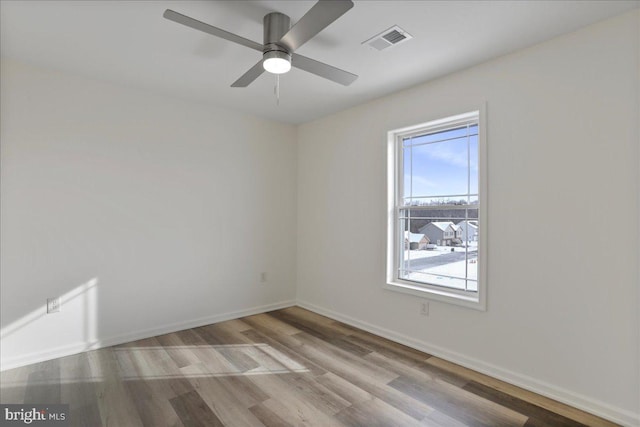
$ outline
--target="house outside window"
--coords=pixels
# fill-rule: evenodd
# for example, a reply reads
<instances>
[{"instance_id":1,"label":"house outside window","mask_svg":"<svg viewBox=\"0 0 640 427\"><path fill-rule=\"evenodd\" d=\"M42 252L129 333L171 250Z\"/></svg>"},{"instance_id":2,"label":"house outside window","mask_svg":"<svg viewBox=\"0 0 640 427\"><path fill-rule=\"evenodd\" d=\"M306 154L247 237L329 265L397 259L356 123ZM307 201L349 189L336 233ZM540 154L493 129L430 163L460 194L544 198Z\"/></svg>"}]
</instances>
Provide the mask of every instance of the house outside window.
<instances>
[{"instance_id":1,"label":"house outside window","mask_svg":"<svg viewBox=\"0 0 640 427\"><path fill-rule=\"evenodd\" d=\"M484 108L475 111L389 132L389 210L388 233L387 288L424 297L484 310L486 306L486 237L486 143L484 135ZM410 240L422 244L406 243Z\"/></svg>"}]
</instances>

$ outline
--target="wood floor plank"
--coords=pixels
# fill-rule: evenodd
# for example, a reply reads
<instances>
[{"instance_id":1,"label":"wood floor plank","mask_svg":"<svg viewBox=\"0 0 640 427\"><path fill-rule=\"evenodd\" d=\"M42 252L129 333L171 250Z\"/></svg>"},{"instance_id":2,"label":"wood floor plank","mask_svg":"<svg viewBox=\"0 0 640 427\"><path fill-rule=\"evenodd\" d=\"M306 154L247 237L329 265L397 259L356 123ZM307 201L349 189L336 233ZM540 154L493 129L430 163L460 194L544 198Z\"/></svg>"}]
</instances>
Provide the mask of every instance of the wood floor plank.
<instances>
[{"instance_id":1,"label":"wood floor plank","mask_svg":"<svg viewBox=\"0 0 640 427\"><path fill-rule=\"evenodd\" d=\"M273 373L287 372L306 371L305 367L290 358L274 348L264 343L255 343L251 346L243 347L242 351L249 357L258 363L258 368L255 368L250 371L251 373L266 372L275 372Z\"/></svg>"},{"instance_id":2,"label":"wood floor plank","mask_svg":"<svg viewBox=\"0 0 640 427\"><path fill-rule=\"evenodd\" d=\"M120 355L124 352L129 356L135 370L136 380L142 380L150 382L155 390L156 394L161 394L161 398L169 399L179 395L185 394L193 389L191 385L182 375L181 371L170 356L154 337L142 342L140 347L134 348L131 347L121 350Z\"/></svg>"},{"instance_id":3,"label":"wood floor plank","mask_svg":"<svg viewBox=\"0 0 640 427\"><path fill-rule=\"evenodd\" d=\"M508 427L523 426L529 418L512 410L468 392L445 382L437 380L424 382L403 376L389 382L390 386L416 399L425 403L457 420L469 425L491 427Z\"/></svg>"},{"instance_id":4,"label":"wood floor plank","mask_svg":"<svg viewBox=\"0 0 640 427\"><path fill-rule=\"evenodd\" d=\"M398 427L416 427L422 425L419 421L411 417L391 406L382 400L376 399L361 402L353 405L345 409L336 415L336 418L346 426L358 427L362 426L373 427L387 427L391 426Z\"/></svg>"},{"instance_id":5,"label":"wood floor plank","mask_svg":"<svg viewBox=\"0 0 640 427\"><path fill-rule=\"evenodd\" d=\"M402 393L394 388L387 386L387 382L398 376L392 373L376 374L377 369L371 369L371 364L358 363L358 360L342 359L335 354L352 356L339 349L331 349L324 345L317 345L309 344L296 347L296 351L308 359L350 382L356 386L416 419L420 420L433 411L431 407Z\"/></svg>"},{"instance_id":6,"label":"wood floor plank","mask_svg":"<svg viewBox=\"0 0 640 427\"><path fill-rule=\"evenodd\" d=\"M94 386L103 427L118 427L123 426L142 427L143 423L138 414L137 408L129 391L123 382L120 368L113 347L97 350L86 353L92 375L100 379Z\"/></svg>"},{"instance_id":7,"label":"wood floor plank","mask_svg":"<svg viewBox=\"0 0 640 427\"><path fill-rule=\"evenodd\" d=\"M61 403L60 363L58 358L38 364L38 368L32 371L28 376L24 399L24 403L37 404L57 404Z\"/></svg>"},{"instance_id":8,"label":"wood floor plank","mask_svg":"<svg viewBox=\"0 0 640 427\"><path fill-rule=\"evenodd\" d=\"M205 345L206 343L199 334L198 335L194 329L186 329L188 330L183 330L175 332L179 339L187 346L191 347L195 347L201 345Z\"/></svg>"},{"instance_id":9,"label":"wood floor plank","mask_svg":"<svg viewBox=\"0 0 640 427\"><path fill-rule=\"evenodd\" d=\"M250 316L243 318L243 321L255 329L264 330L269 330L272 334L291 335L301 332L301 331L288 324L281 321L272 316L273 312L266 313Z\"/></svg>"},{"instance_id":10,"label":"wood floor plank","mask_svg":"<svg viewBox=\"0 0 640 427\"><path fill-rule=\"evenodd\" d=\"M220 376L211 376L207 366L203 363L198 365L193 365L181 369L189 379L194 388L225 426L242 427L248 427L263 426L259 419L247 408L244 402L236 397L236 393L230 393L228 389L228 383L221 381Z\"/></svg>"},{"instance_id":11,"label":"wood floor plank","mask_svg":"<svg viewBox=\"0 0 640 427\"><path fill-rule=\"evenodd\" d=\"M205 364L208 368L209 372L214 375L225 375L240 374L241 371L216 350L217 344L211 344L206 340L209 339L215 342L219 342L219 340L210 337L206 338L210 332L204 332L204 336L196 330L190 330L191 333L179 334L182 340L189 343L191 353L192 352L200 362L196 365Z\"/></svg>"},{"instance_id":12,"label":"wood floor plank","mask_svg":"<svg viewBox=\"0 0 640 427\"><path fill-rule=\"evenodd\" d=\"M233 319L215 324L218 325L226 330L235 332L240 333L251 328L250 326L241 319Z\"/></svg>"},{"instance_id":13,"label":"wood floor plank","mask_svg":"<svg viewBox=\"0 0 640 427\"><path fill-rule=\"evenodd\" d=\"M293 427L293 425L287 422L272 411L263 404L259 404L249 408L252 413L267 427Z\"/></svg>"},{"instance_id":14,"label":"wood floor plank","mask_svg":"<svg viewBox=\"0 0 640 427\"><path fill-rule=\"evenodd\" d=\"M222 422L202 399L198 393L193 390L184 394L175 397L169 400L172 406L185 427L225 427Z\"/></svg>"},{"instance_id":15,"label":"wood floor plank","mask_svg":"<svg viewBox=\"0 0 640 427\"><path fill-rule=\"evenodd\" d=\"M261 366L256 360L251 357L244 351L240 348L235 348L231 346L227 347L217 348L217 351L224 357L234 366L236 367L239 372L244 372L252 370L260 367Z\"/></svg>"},{"instance_id":16,"label":"wood floor plank","mask_svg":"<svg viewBox=\"0 0 640 427\"><path fill-rule=\"evenodd\" d=\"M78 354L60 358L61 394L61 403L69 404L69 424L73 427L78 427L93 426L98 427L102 426L102 422L98 403L95 391L95 383L102 380L92 374L86 353Z\"/></svg>"},{"instance_id":17,"label":"wood floor plank","mask_svg":"<svg viewBox=\"0 0 640 427\"><path fill-rule=\"evenodd\" d=\"M299 330L317 338L331 343L336 346L357 355L364 355L371 351L367 349L347 340L347 336L340 331L335 322L327 322L317 323L309 319L309 316L301 316L299 311L293 311L289 308L284 310L271 313L270 315L294 327ZM317 315L310 319L318 319Z\"/></svg>"},{"instance_id":18,"label":"wood floor plank","mask_svg":"<svg viewBox=\"0 0 640 427\"><path fill-rule=\"evenodd\" d=\"M20 404L24 402L27 384L29 375L34 369L38 369L39 364L35 364L0 372L0 403L7 404Z\"/></svg>"},{"instance_id":19,"label":"wood floor plank","mask_svg":"<svg viewBox=\"0 0 640 427\"><path fill-rule=\"evenodd\" d=\"M183 425L182 421L171 404L171 400L179 396L187 396L194 389L189 381L184 378L178 366L155 337L138 341L136 347L128 347L119 349L119 360L123 361L128 360L130 365L135 371L135 378L127 380L126 385L138 401L138 411L142 420L145 425L156 425L160 422L172 426L179 426Z\"/></svg>"},{"instance_id":20,"label":"wood floor plank","mask_svg":"<svg viewBox=\"0 0 640 427\"><path fill-rule=\"evenodd\" d=\"M0 403L70 403L70 426L103 427L225 426L230 427L292 426L329 427L358 426L503 427L611 427L615 424L519 388L299 307L289 308L172 333L36 364L0 373Z\"/></svg>"},{"instance_id":21,"label":"wood floor plank","mask_svg":"<svg viewBox=\"0 0 640 427\"><path fill-rule=\"evenodd\" d=\"M344 335L350 335L351 330L346 324L303 308L297 306L294 306L273 312L277 313L281 312L296 316L300 319L304 319L312 324L323 325L329 327L336 333Z\"/></svg>"},{"instance_id":22,"label":"wood floor plank","mask_svg":"<svg viewBox=\"0 0 640 427\"><path fill-rule=\"evenodd\" d=\"M397 343L362 330L354 330L348 337L354 342L360 345L378 353L395 359L407 364L418 364L422 365L431 355L425 353Z\"/></svg>"},{"instance_id":23,"label":"wood floor plank","mask_svg":"<svg viewBox=\"0 0 640 427\"><path fill-rule=\"evenodd\" d=\"M315 363L307 359L293 350L292 346L299 346L299 342L293 339L288 335L280 335L274 334L267 329L263 329L260 325L256 325L257 329L251 329L242 333L252 341L257 344L265 344L267 347L263 350L270 354L284 355L277 357L277 361L290 369L295 369L300 366L310 371L315 375L322 375L327 371ZM273 350L278 353L273 353Z\"/></svg>"},{"instance_id":24,"label":"wood floor plank","mask_svg":"<svg viewBox=\"0 0 640 427\"><path fill-rule=\"evenodd\" d=\"M251 381L251 377L239 376L219 376L218 380L222 387L230 393L242 407L249 408L258 405L271 397L263 391Z\"/></svg>"},{"instance_id":25,"label":"wood floor plank","mask_svg":"<svg viewBox=\"0 0 640 427\"><path fill-rule=\"evenodd\" d=\"M397 374L389 370L383 368L379 366L340 348L334 346L329 343L312 336L309 336L304 333L295 334L295 338L299 340L304 346L311 348L316 348L321 350L327 355L338 358L344 364L354 370L360 371L363 375L371 377L382 383L386 383L398 376Z\"/></svg>"},{"instance_id":26,"label":"wood floor plank","mask_svg":"<svg viewBox=\"0 0 640 427\"><path fill-rule=\"evenodd\" d=\"M427 359L427 363L449 371L494 389L519 398L527 402L532 403L538 406L589 426L608 427L616 427L617 424L607 421L593 415L529 391L469 369L437 357Z\"/></svg>"},{"instance_id":27,"label":"wood floor plank","mask_svg":"<svg viewBox=\"0 0 640 427\"><path fill-rule=\"evenodd\" d=\"M559 427L584 427L584 424L554 413L538 406L502 392L474 381L472 381L463 387L464 390L469 391L479 396L526 415L530 418L526 425L531 427L536 426Z\"/></svg>"},{"instance_id":28,"label":"wood floor plank","mask_svg":"<svg viewBox=\"0 0 640 427\"><path fill-rule=\"evenodd\" d=\"M135 376L126 378L125 385L135 402L137 412L144 426L151 426L164 425L174 427L182 427L182 423L169 401L180 394L174 387L170 379L164 378L161 357L157 353L148 351L146 347L135 348L131 347L121 348L118 354L119 361L126 361L128 365L133 366L136 372ZM184 393L193 388L186 385L187 381L183 379L178 385Z\"/></svg>"},{"instance_id":29,"label":"wood floor plank","mask_svg":"<svg viewBox=\"0 0 640 427\"><path fill-rule=\"evenodd\" d=\"M447 371L441 370L425 363L415 363L407 364L391 357L385 356L376 352L373 352L363 357L367 360L382 368L394 373L422 381L431 381L436 379L440 379L458 387L462 387L470 381Z\"/></svg>"},{"instance_id":30,"label":"wood floor plank","mask_svg":"<svg viewBox=\"0 0 640 427\"><path fill-rule=\"evenodd\" d=\"M273 314L284 313L298 317L319 325L329 325L335 322L334 319L325 316L314 312L310 310L305 309L298 306L292 306L280 310L276 310L268 314Z\"/></svg>"},{"instance_id":31,"label":"wood floor plank","mask_svg":"<svg viewBox=\"0 0 640 427\"><path fill-rule=\"evenodd\" d=\"M148 380L126 380L125 386L134 403L136 411L144 427L151 427L161 425L175 427L183 427L182 421L178 417L174 410L170 405L168 400L155 394L157 390Z\"/></svg>"},{"instance_id":32,"label":"wood floor plank","mask_svg":"<svg viewBox=\"0 0 640 427\"><path fill-rule=\"evenodd\" d=\"M159 344L163 346L168 355L173 359L178 368L191 365L192 364L199 363L199 360L195 354L189 349L187 344L182 340L179 334L174 333L162 335L157 337Z\"/></svg>"},{"instance_id":33,"label":"wood floor plank","mask_svg":"<svg viewBox=\"0 0 640 427\"><path fill-rule=\"evenodd\" d=\"M340 336L342 337L335 337L328 340L329 343L350 353L360 357L370 354L373 351L361 345L347 337Z\"/></svg>"},{"instance_id":34,"label":"wood floor plank","mask_svg":"<svg viewBox=\"0 0 640 427\"><path fill-rule=\"evenodd\" d=\"M331 372L326 372L325 374L316 377L316 381L323 385L330 390L351 404L354 404L369 400L376 399L373 395Z\"/></svg>"},{"instance_id":35,"label":"wood floor plank","mask_svg":"<svg viewBox=\"0 0 640 427\"><path fill-rule=\"evenodd\" d=\"M217 345L232 344L225 341L224 337L221 337L216 331L214 327L216 325L209 325L191 329L195 332L195 333L201 337L206 344L213 346Z\"/></svg>"},{"instance_id":36,"label":"wood floor plank","mask_svg":"<svg viewBox=\"0 0 640 427\"><path fill-rule=\"evenodd\" d=\"M243 331L238 331L230 325L225 322L204 326L201 328L197 328L200 330L206 330L209 335L214 337L218 340L220 344L227 345L227 346L235 344L246 344L246 338L240 333ZM249 329L250 327L246 328Z\"/></svg>"},{"instance_id":37,"label":"wood floor plank","mask_svg":"<svg viewBox=\"0 0 640 427\"><path fill-rule=\"evenodd\" d=\"M277 377L287 384L292 391L310 401L312 405L324 412L333 415L352 404L345 399L322 384L316 381L312 375L303 373L301 374L292 374L280 375Z\"/></svg>"},{"instance_id":38,"label":"wood floor plank","mask_svg":"<svg viewBox=\"0 0 640 427\"><path fill-rule=\"evenodd\" d=\"M436 410L423 419L422 425L430 427L468 427L468 425L449 416L441 412Z\"/></svg>"},{"instance_id":39,"label":"wood floor plank","mask_svg":"<svg viewBox=\"0 0 640 427\"><path fill-rule=\"evenodd\" d=\"M317 409L310 403L289 394L285 394L280 399L273 398L264 402L263 405L287 423L295 426L316 427L341 427L342 425L339 421Z\"/></svg>"}]
</instances>

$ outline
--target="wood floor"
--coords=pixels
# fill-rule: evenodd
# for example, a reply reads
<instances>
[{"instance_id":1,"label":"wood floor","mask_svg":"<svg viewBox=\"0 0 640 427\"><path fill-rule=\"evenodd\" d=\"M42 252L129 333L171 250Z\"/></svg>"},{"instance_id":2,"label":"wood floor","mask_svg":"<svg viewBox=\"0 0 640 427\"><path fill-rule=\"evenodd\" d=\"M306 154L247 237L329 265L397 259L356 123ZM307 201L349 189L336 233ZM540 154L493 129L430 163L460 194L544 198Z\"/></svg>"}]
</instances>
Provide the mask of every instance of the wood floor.
<instances>
[{"instance_id":1,"label":"wood floor","mask_svg":"<svg viewBox=\"0 0 640 427\"><path fill-rule=\"evenodd\" d=\"M0 377L0 402L5 403L70 403L70 425L86 427L185 426L364 426L368 427L411 426L528 426L614 426L609 422L475 372L297 307L286 309L169 334L36 364L3 372Z\"/></svg>"}]
</instances>

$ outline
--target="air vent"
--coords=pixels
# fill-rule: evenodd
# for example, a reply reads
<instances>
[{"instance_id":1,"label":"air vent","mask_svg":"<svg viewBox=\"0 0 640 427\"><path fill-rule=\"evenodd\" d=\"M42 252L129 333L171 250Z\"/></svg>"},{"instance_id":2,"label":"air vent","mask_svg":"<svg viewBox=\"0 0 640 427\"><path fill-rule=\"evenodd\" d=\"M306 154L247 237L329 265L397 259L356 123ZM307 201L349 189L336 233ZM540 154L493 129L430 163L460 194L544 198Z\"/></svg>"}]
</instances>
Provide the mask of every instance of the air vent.
<instances>
[{"instance_id":1,"label":"air vent","mask_svg":"<svg viewBox=\"0 0 640 427\"><path fill-rule=\"evenodd\" d=\"M392 44L396 44L406 38L403 34L396 30L392 30L392 31L382 36L385 40Z\"/></svg>"},{"instance_id":2,"label":"air vent","mask_svg":"<svg viewBox=\"0 0 640 427\"><path fill-rule=\"evenodd\" d=\"M412 36L398 26L394 26L361 43L366 44L378 50L382 50L387 48L398 44L408 40L412 38Z\"/></svg>"}]
</instances>

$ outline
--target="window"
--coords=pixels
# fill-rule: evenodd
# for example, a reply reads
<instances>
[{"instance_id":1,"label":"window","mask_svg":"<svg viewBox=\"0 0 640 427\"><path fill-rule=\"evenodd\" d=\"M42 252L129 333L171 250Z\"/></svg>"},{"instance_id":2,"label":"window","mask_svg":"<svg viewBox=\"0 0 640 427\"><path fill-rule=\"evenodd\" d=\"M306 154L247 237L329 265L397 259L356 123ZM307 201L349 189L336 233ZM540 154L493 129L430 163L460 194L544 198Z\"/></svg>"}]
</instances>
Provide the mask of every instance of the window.
<instances>
[{"instance_id":1,"label":"window","mask_svg":"<svg viewBox=\"0 0 640 427\"><path fill-rule=\"evenodd\" d=\"M484 310L486 297L484 274L486 216L484 183L486 158L483 117L483 112L480 110L429 122L421 125L389 132L389 200L387 288Z\"/></svg>"}]
</instances>

